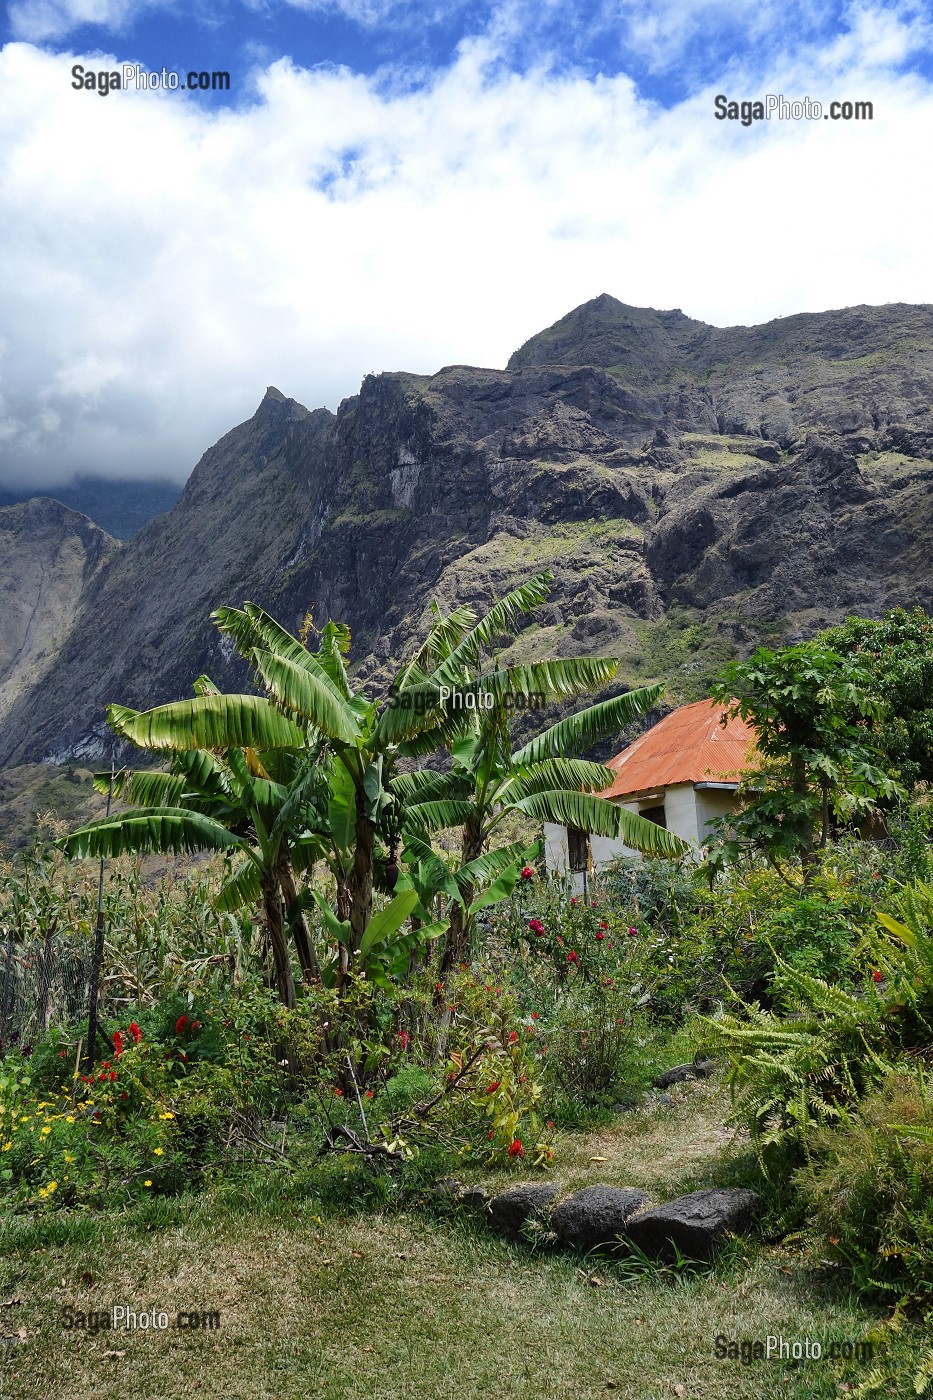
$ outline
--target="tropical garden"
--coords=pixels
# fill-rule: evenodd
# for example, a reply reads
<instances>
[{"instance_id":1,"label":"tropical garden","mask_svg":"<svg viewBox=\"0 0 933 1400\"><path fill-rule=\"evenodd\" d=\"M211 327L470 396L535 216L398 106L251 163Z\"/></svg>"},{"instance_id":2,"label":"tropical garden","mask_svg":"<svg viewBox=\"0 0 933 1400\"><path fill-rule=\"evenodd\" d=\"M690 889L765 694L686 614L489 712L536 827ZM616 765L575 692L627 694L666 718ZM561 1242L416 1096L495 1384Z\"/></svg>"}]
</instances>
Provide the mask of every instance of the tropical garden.
<instances>
[{"instance_id":1,"label":"tropical garden","mask_svg":"<svg viewBox=\"0 0 933 1400\"><path fill-rule=\"evenodd\" d=\"M106 814L67 831L50 819L35 846L2 867L4 961L0 1155L5 1235L0 1309L6 1393L88 1396L119 1385L147 1396L216 1395L598 1395L909 1395L933 1392L933 859L933 622L918 610L850 621L793 647L757 650L716 677L711 696L752 723L758 740L737 813L720 821L701 852L601 795L613 778L603 761L665 708L665 682L629 690L617 659L573 658L504 665L497 658L548 595L543 573L487 610L435 608L426 637L386 687L360 681L346 627L307 620L296 637L256 604L219 608L212 619L243 661L242 694L196 677L191 698L140 711L109 705L116 761L93 778ZM621 1242L597 1254L557 1252L545 1218L515 1238L497 1236L467 1197L533 1179L569 1189L599 1181L666 1192L712 1186L751 1187L762 1203L752 1237L729 1239L711 1260L650 1256ZM583 886L544 868L545 821L620 840L640 855L591 872ZM221 1314L216 1335L119 1336L99 1319L127 1299ZM844 1342L831 1360L760 1359L753 1345L771 1335Z\"/></svg>"}]
</instances>

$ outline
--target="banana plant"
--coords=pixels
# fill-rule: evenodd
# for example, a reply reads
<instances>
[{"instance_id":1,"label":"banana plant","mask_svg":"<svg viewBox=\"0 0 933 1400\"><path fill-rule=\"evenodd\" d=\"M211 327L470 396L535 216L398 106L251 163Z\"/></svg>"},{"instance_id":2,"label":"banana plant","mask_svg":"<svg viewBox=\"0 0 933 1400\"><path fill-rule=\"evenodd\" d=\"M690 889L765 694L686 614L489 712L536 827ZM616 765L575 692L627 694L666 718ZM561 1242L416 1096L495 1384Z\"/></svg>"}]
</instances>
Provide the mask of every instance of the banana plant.
<instances>
[{"instance_id":1,"label":"banana plant","mask_svg":"<svg viewBox=\"0 0 933 1400\"><path fill-rule=\"evenodd\" d=\"M490 901L491 888L479 903L477 878L486 869L477 863L492 857L497 866L493 877L502 880L517 856L508 850L488 849L506 818L518 812L535 823L554 822L623 841L645 854L677 857L687 850L685 843L657 825L598 795L610 785L614 775L607 767L575 756L626 726L657 703L664 688L659 685L625 693L594 704L554 724L520 747L512 747L510 717L518 701L526 705L556 702L601 688L615 677L620 662L609 658L576 658L502 668L486 658L495 642L547 597L551 576L543 572L499 601L481 620L468 606L445 615L434 605L434 624L424 644L396 679L395 695L445 695L449 715L459 714L460 724L442 736L450 757L449 769L398 774L390 787L405 803L406 829L424 841L443 828L462 827L460 876L454 876L457 892L450 905L450 924L441 965L444 973L465 957L475 914ZM408 752L423 750L425 735L404 747Z\"/></svg>"},{"instance_id":2,"label":"banana plant","mask_svg":"<svg viewBox=\"0 0 933 1400\"><path fill-rule=\"evenodd\" d=\"M222 695L205 676L195 682L196 698L142 712L111 704L107 718L118 735L144 750L165 753L169 760L167 770L120 771L114 780L114 794L134 807L89 824L61 839L60 846L71 857L113 858L128 853L214 851L236 861L216 900L216 909L230 910L258 902L262 909L280 997L287 1006L296 1002L286 935L291 932L305 979L319 975L315 949L297 901L296 877L319 855L320 804L320 773L305 745L306 733L262 697ZM105 791L111 775L97 774L94 785Z\"/></svg>"}]
</instances>

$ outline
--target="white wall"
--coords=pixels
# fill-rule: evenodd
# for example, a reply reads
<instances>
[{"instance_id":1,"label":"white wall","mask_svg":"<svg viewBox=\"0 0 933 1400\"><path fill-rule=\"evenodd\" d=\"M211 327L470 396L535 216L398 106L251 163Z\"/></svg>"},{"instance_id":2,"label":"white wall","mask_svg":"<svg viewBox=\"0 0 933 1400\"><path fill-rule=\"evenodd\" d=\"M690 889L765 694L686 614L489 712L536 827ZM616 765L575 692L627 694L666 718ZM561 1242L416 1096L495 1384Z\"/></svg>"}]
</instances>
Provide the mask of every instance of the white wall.
<instances>
[{"instance_id":1,"label":"white wall","mask_svg":"<svg viewBox=\"0 0 933 1400\"><path fill-rule=\"evenodd\" d=\"M710 823L716 818L727 815L735 811L738 805L734 791L718 789L701 789L696 792L699 839L701 844L708 840L712 834Z\"/></svg>"},{"instance_id":2,"label":"white wall","mask_svg":"<svg viewBox=\"0 0 933 1400\"><path fill-rule=\"evenodd\" d=\"M547 873L558 872L566 872L569 868L569 849L567 827L549 822L544 822L545 862Z\"/></svg>"},{"instance_id":3,"label":"white wall","mask_svg":"<svg viewBox=\"0 0 933 1400\"><path fill-rule=\"evenodd\" d=\"M735 809L735 794L730 791L711 789L696 790L691 782L672 786L665 790L664 801L667 829L696 847L700 846L710 834L709 823L715 818ZM546 869L550 872L568 873L569 868L567 828L550 823L544 823ZM619 857L631 858L640 854L619 840L591 834L590 846L594 868L598 868ZM656 798L644 804L628 801L622 804L629 810L638 812L640 808L657 805ZM574 884L582 886L582 877L575 875Z\"/></svg>"}]
</instances>

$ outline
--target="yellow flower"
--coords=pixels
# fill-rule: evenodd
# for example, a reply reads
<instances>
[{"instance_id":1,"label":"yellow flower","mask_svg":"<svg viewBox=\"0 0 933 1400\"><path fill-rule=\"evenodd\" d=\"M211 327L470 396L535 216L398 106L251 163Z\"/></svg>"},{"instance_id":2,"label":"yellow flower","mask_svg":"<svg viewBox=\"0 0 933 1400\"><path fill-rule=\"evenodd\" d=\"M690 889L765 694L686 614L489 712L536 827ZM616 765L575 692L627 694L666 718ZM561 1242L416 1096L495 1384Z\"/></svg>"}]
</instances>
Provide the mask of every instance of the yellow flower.
<instances>
[{"instance_id":1,"label":"yellow flower","mask_svg":"<svg viewBox=\"0 0 933 1400\"><path fill-rule=\"evenodd\" d=\"M41 1135L46 1135L50 1134L52 1130L50 1126L46 1125L41 1130Z\"/></svg>"},{"instance_id":2,"label":"yellow flower","mask_svg":"<svg viewBox=\"0 0 933 1400\"><path fill-rule=\"evenodd\" d=\"M57 1190L57 1182L53 1180L54 1181L49 1182L47 1189L49 1194L54 1193L55 1190Z\"/></svg>"},{"instance_id":3,"label":"yellow flower","mask_svg":"<svg viewBox=\"0 0 933 1400\"><path fill-rule=\"evenodd\" d=\"M144 1186L148 1188L152 1186L152 1179L148 1179L143 1182Z\"/></svg>"},{"instance_id":4,"label":"yellow flower","mask_svg":"<svg viewBox=\"0 0 933 1400\"><path fill-rule=\"evenodd\" d=\"M10 1151L13 1145L11 1141L7 1141L2 1147L1 1151L5 1152Z\"/></svg>"},{"instance_id":5,"label":"yellow flower","mask_svg":"<svg viewBox=\"0 0 933 1400\"><path fill-rule=\"evenodd\" d=\"M74 1123L75 1119L74 1115L70 1114L65 1117L65 1121L69 1123Z\"/></svg>"},{"instance_id":6,"label":"yellow flower","mask_svg":"<svg viewBox=\"0 0 933 1400\"><path fill-rule=\"evenodd\" d=\"M154 1155L163 1155L163 1150L160 1146L159 1148L154 1149Z\"/></svg>"},{"instance_id":7,"label":"yellow flower","mask_svg":"<svg viewBox=\"0 0 933 1400\"><path fill-rule=\"evenodd\" d=\"M73 1155L67 1152L63 1154L65 1163L69 1164L73 1163L75 1159Z\"/></svg>"},{"instance_id":8,"label":"yellow flower","mask_svg":"<svg viewBox=\"0 0 933 1400\"><path fill-rule=\"evenodd\" d=\"M173 1119L175 1115L171 1111L166 1111L159 1115L159 1118L161 1121Z\"/></svg>"}]
</instances>

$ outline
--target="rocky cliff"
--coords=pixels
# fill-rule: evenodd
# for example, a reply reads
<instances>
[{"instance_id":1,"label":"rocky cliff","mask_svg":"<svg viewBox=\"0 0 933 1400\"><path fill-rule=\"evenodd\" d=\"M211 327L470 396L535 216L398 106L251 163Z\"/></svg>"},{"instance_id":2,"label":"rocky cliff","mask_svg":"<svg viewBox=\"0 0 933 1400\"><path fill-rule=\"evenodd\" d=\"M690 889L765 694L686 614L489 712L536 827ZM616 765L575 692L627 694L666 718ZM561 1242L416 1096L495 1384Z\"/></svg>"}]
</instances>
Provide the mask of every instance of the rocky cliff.
<instances>
[{"instance_id":1,"label":"rocky cliff","mask_svg":"<svg viewBox=\"0 0 933 1400\"><path fill-rule=\"evenodd\" d=\"M3 605L0 609L0 726L19 701L28 698L60 656L74 628L80 609L80 601L118 550L117 542L83 516L54 501L38 498L0 510L0 584Z\"/></svg>"},{"instance_id":2,"label":"rocky cliff","mask_svg":"<svg viewBox=\"0 0 933 1400\"><path fill-rule=\"evenodd\" d=\"M102 712L109 699L142 706L184 696L202 669L227 686L246 681L207 618L213 606L255 598L296 629L310 606L318 623L331 616L350 623L359 666L378 680L420 634L431 598L483 604L544 565L556 574L552 598L510 650L513 657L590 651L623 656L630 680L666 675L677 697L694 698L717 662L760 639L790 639L851 613L874 615L894 603L933 605L928 559L933 540L933 307L894 305L789 317L757 327L714 328L675 312L634 309L601 295L523 345L502 372L454 365L428 377L393 372L369 377L335 414L308 411L270 388L253 418L225 436L197 465L178 504L89 574L55 661L25 682L0 727L0 763L98 755L108 742Z\"/></svg>"}]
</instances>

